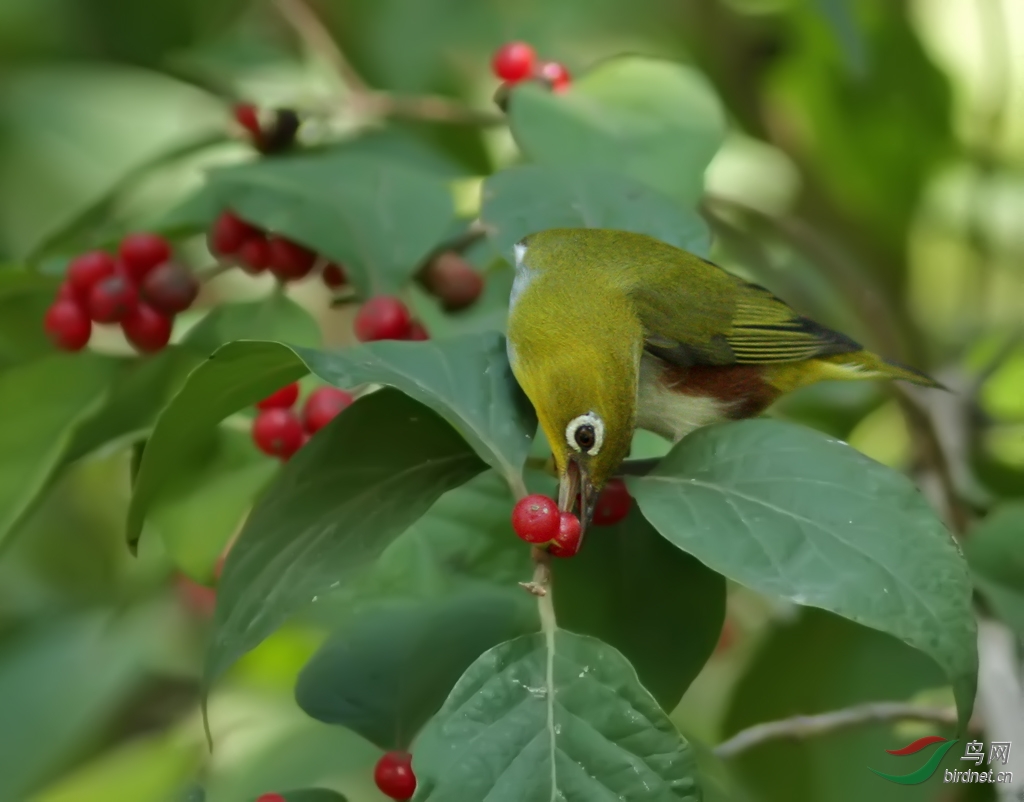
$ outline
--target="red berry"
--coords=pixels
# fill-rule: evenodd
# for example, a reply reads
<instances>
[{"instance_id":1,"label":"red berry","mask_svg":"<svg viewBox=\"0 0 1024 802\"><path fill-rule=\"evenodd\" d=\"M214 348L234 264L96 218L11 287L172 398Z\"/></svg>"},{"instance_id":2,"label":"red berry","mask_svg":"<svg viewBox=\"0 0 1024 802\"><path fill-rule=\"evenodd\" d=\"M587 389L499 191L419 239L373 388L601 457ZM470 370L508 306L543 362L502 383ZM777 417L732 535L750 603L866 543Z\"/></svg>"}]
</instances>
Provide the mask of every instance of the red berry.
<instances>
[{"instance_id":1,"label":"red berry","mask_svg":"<svg viewBox=\"0 0 1024 802\"><path fill-rule=\"evenodd\" d=\"M607 483L596 502L592 523L596 526L614 525L624 519L628 515L633 501L624 482L621 478L613 478Z\"/></svg>"},{"instance_id":2,"label":"red berry","mask_svg":"<svg viewBox=\"0 0 1024 802\"><path fill-rule=\"evenodd\" d=\"M565 558L574 556L578 552L581 542L582 527L579 518L571 512L561 512L559 520L559 528L558 533L548 549L553 556Z\"/></svg>"},{"instance_id":3,"label":"red berry","mask_svg":"<svg viewBox=\"0 0 1024 802\"><path fill-rule=\"evenodd\" d=\"M531 77L534 68L536 56L534 49L526 42L514 41L504 45L495 52L492 61L492 68L496 77L510 83L515 83Z\"/></svg>"},{"instance_id":4,"label":"red berry","mask_svg":"<svg viewBox=\"0 0 1024 802\"><path fill-rule=\"evenodd\" d=\"M429 334L422 322L416 320L412 320L405 339L411 341L424 341L429 339Z\"/></svg>"},{"instance_id":5,"label":"red berry","mask_svg":"<svg viewBox=\"0 0 1024 802\"><path fill-rule=\"evenodd\" d=\"M284 796L274 793L266 793L257 798L256 802L287 802Z\"/></svg>"},{"instance_id":6,"label":"red berry","mask_svg":"<svg viewBox=\"0 0 1024 802\"><path fill-rule=\"evenodd\" d=\"M74 290L69 281L66 280L59 285L55 298L57 301L66 300L68 301L77 302L77 298Z\"/></svg>"},{"instance_id":7,"label":"red berry","mask_svg":"<svg viewBox=\"0 0 1024 802\"><path fill-rule=\"evenodd\" d=\"M165 262L146 276L140 288L142 296L154 309L168 315L173 315L186 310L192 305L199 293L199 283L191 271L173 262Z\"/></svg>"},{"instance_id":8,"label":"red berry","mask_svg":"<svg viewBox=\"0 0 1024 802\"><path fill-rule=\"evenodd\" d=\"M277 408L291 408L297 400L299 395L299 385L293 382L279 389L256 404L257 409L262 410Z\"/></svg>"},{"instance_id":9,"label":"red berry","mask_svg":"<svg viewBox=\"0 0 1024 802\"><path fill-rule=\"evenodd\" d=\"M323 269L322 274L322 278L326 286L333 289L339 288L345 285L347 278L344 269L339 265L333 262L326 265Z\"/></svg>"},{"instance_id":10,"label":"red berry","mask_svg":"<svg viewBox=\"0 0 1024 802\"><path fill-rule=\"evenodd\" d=\"M106 252L94 251L79 256L70 262L67 271L66 281L77 298L82 302L86 302L93 286L100 281L114 274L117 266L115 258Z\"/></svg>"},{"instance_id":11,"label":"red berry","mask_svg":"<svg viewBox=\"0 0 1024 802\"><path fill-rule=\"evenodd\" d=\"M303 412L303 421L306 431L310 434L316 433L353 402L354 398L351 394L340 389L332 387L322 387L313 391L306 400Z\"/></svg>"},{"instance_id":12,"label":"red berry","mask_svg":"<svg viewBox=\"0 0 1024 802\"><path fill-rule=\"evenodd\" d=\"M468 262L455 252L448 251L440 254L429 263L422 275L422 282L428 291L440 299L444 308L448 311L462 310L475 302L483 291L484 283L482 276Z\"/></svg>"},{"instance_id":13,"label":"red berry","mask_svg":"<svg viewBox=\"0 0 1024 802\"><path fill-rule=\"evenodd\" d=\"M238 217L230 211L224 211L216 220L210 230L208 240L210 250L215 255L222 256L235 254L249 238L259 233L258 229Z\"/></svg>"},{"instance_id":14,"label":"red berry","mask_svg":"<svg viewBox=\"0 0 1024 802\"><path fill-rule=\"evenodd\" d=\"M560 514L556 504L551 498L538 494L534 494L526 497L517 502L512 512L512 526L518 537L528 542L538 544L547 543L555 539L559 532L560 524Z\"/></svg>"},{"instance_id":15,"label":"red berry","mask_svg":"<svg viewBox=\"0 0 1024 802\"><path fill-rule=\"evenodd\" d=\"M274 236L268 239L270 259L270 270L280 281L286 281L300 279L309 274L316 260L316 253L286 238Z\"/></svg>"},{"instance_id":16,"label":"red berry","mask_svg":"<svg viewBox=\"0 0 1024 802\"><path fill-rule=\"evenodd\" d=\"M55 346L63 350L72 351L79 351L88 343L91 333L91 323L89 317L83 309L74 301L65 299L56 301L47 311L44 318L44 329Z\"/></svg>"},{"instance_id":17,"label":"red berry","mask_svg":"<svg viewBox=\"0 0 1024 802\"><path fill-rule=\"evenodd\" d=\"M129 276L137 281L141 281L148 272L157 266L167 261L171 255L171 247L167 240L158 235L147 233L137 233L126 236L120 243L119 253Z\"/></svg>"},{"instance_id":18,"label":"red berry","mask_svg":"<svg viewBox=\"0 0 1024 802\"><path fill-rule=\"evenodd\" d=\"M416 780L412 767L412 756L405 752L392 751L384 754L376 765L374 772L374 779L379 790L385 795L398 802L405 802L413 797L416 787Z\"/></svg>"},{"instance_id":19,"label":"red berry","mask_svg":"<svg viewBox=\"0 0 1024 802\"><path fill-rule=\"evenodd\" d=\"M253 439L257 447L266 454L286 460L296 453L302 445L304 434L298 417L289 409L275 408L261 411L254 420L252 431Z\"/></svg>"},{"instance_id":20,"label":"red berry","mask_svg":"<svg viewBox=\"0 0 1024 802\"><path fill-rule=\"evenodd\" d=\"M253 104L245 103L239 103L234 106L233 111L233 115L238 124L240 125L252 134L254 138L259 139L261 131L257 107Z\"/></svg>"},{"instance_id":21,"label":"red berry","mask_svg":"<svg viewBox=\"0 0 1024 802\"><path fill-rule=\"evenodd\" d=\"M411 323L410 311L401 300L392 296L377 296L364 303L357 313L354 326L357 339L363 342L392 339L405 339L409 334Z\"/></svg>"},{"instance_id":22,"label":"red berry","mask_svg":"<svg viewBox=\"0 0 1024 802\"><path fill-rule=\"evenodd\" d=\"M145 353L150 353L162 350L169 342L173 326L173 319L163 314L143 303L139 303L136 309L121 322L122 329L129 342L139 351Z\"/></svg>"},{"instance_id":23,"label":"red berry","mask_svg":"<svg viewBox=\"0 0 1024 802\"><path fill-rule=\"evenodd\" d=\"M88 306L89 315L93 321L100 323L115 323L123 320L135 311L139 303L138 294L134 284L123 274L116 274L100 281L92 289L89 295Z\"/></svg>"},{"instance_id":24,"label":"red berry","mask_svg":"<svg viewBox=\"0 0 1024 802\"><path fill-rule=\"evenodd\" d=\"M549 84L554 92L562 92L569 88L571 81L571 76L566 67L561 62L545 62L540 68L539 73L540 77Z\"/></svg>"},{"instance_id":25,"label":"red berry","mask_svg":"<svg viewBox=\"0 0 1024 802\"><path fill-rule=\"evenodd\" d=\"M271 257L268 243L262 232L251 236L243 243L238 252L238 257L242 267L247 273L258 274L264 271L269 266Z\"/></svg>"}]
</instances>

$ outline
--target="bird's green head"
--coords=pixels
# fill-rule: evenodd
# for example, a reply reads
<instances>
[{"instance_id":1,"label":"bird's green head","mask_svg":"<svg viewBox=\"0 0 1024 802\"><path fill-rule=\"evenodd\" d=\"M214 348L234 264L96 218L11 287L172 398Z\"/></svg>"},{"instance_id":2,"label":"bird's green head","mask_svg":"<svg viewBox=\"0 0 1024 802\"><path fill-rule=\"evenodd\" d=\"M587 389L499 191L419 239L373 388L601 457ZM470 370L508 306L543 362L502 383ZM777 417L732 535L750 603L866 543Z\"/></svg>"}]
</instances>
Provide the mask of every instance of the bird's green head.
<instances>
[{"instance_id":1,"label":"bird's green head","mask_svg":"<svg viewBox=\"0 0 1024 802\"><path fill-rule=\"evenodd\" d=\"M550 445L560 480L559 505L562 510L571 509L578 492L581 498L581 518L584 528L590 521L598 493L627 455L635 428L638 370L643 341L642 329L631 303L611 270L584 257L570 233L556 230L533 235L517 246L517 277L513 288L508 330L509 354L514 374L535 408L541 426Z\"/></svg>"}]
</instances>

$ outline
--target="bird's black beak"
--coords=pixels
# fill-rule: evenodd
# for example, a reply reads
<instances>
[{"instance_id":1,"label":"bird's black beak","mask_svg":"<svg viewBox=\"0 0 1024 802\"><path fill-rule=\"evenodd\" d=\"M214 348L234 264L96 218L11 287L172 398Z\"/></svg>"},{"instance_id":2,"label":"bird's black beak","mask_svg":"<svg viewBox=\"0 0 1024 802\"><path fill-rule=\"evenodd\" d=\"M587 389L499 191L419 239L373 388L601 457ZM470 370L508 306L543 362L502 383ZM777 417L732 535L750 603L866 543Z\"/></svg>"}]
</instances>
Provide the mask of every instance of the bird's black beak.
<instances>
[{"instance_id":1,"label":"bird's black beak","mask_svg":"<svg viewBox=\"0 0 1024 802\"><path fill-rule=\"evenodd\" d=\"M580 499L579 516L581 524L581 542L593 516L597 498L597 494L590 480L589 471L584 461L579 460L571 455L560 479L558 505L560 511L574 511L577 495Z\"/></svg>"}]
</instances>

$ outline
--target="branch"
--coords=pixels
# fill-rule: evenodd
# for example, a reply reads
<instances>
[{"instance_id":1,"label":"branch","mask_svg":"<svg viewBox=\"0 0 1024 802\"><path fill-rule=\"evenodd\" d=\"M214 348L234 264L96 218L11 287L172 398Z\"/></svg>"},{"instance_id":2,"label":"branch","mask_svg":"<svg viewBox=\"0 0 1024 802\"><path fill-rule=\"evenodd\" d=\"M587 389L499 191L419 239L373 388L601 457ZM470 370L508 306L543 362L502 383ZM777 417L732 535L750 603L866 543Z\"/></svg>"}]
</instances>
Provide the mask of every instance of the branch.
<instances>
[{"instance_id":1,"label":"branch","mask_svg":"<svg viewBox=\"0 0 1024 802\"><path fill-rule=\"evenodd\" d=\"M903 721L914 721L955 725L957 721L956 711L951 708L936 708L897 702L876 702L816 715L795 717L756 725L741 731L715 748L713 753L720 758L731 758L769 741L785 739L800 739L833 732L869 723Z\"/></svg>"},{"instance_id":2,"label":"branch","mask_svg":"<svg viewBox=\"0 0 1024 802\"><path fill-rule=\"evenodd\" d=\"M369 104L370 108L381 116L393 118L466 125L495 126L504 124L506 120L505 116L497 112L475 109L457 100L438 95L400 95L384 92L378 92L373 95Z\"/></svg>"},{"instance_id":3,"label":"branch","mask_svg":"<svg viewBox=\"0 0 1024 802\"><path fill-rule=\"evenodd\" d=\"M357 110L375 116L455 124L478 125L501 125L504 121L504 114L474 109L457 100L435 95L398 95L373 89L354 67L322 22L313 12L304 0L274 0L274 4L283 19L291 26L310 52L320 57L338 76L350 94L348 99Z\"/></svg>"},{"instance_id":4,"label":"branch","mask_svg":"<svg viewBox=\"0 0 1024 802\"><path fill-rule=\"evenodd\" d=\"M274 0L274 4L281 16L294 30L310 51L324 60L342 80L354 97L361 98L371 94L371 89L344 54L322 22L303 0Z\"/></svg>"}]
</instances>

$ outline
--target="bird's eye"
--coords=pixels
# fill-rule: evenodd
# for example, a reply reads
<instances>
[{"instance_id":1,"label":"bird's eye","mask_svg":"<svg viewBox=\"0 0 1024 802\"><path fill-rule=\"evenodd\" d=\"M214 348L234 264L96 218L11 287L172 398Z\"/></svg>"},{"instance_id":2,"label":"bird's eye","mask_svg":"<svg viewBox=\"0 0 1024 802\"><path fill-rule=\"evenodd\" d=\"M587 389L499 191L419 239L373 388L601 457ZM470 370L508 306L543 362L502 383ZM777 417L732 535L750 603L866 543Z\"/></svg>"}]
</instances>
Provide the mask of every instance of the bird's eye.
<instances>
[{"instance_id":1,"label":"bird's eye","mask_svg":"<svg viewBox=\"0 0 1024 802\"><path fill-rule=\"evenodd\" d=\"M596 441L594 426L585 423L577 428L575 434L575 440L577 444L583 452L588 452L594 445Z\"/></svg>"},{"instance_id":2,"label":"bird's eye","mask_svg":"<svg viewBox=\"0 0 1024 802\"><path fill-rule=\"evenodd\" d=\"M572 419L566 428L566 442L575 451L593 456L599 452L603 443L604 429L603 420L595 413L589 412Z\"/></svg>"}]
</instances>

